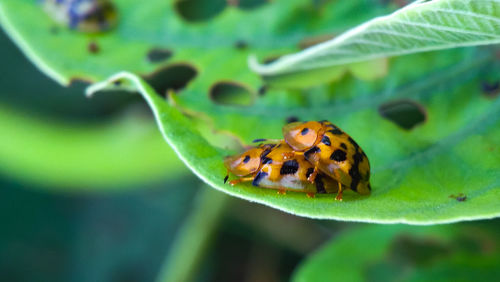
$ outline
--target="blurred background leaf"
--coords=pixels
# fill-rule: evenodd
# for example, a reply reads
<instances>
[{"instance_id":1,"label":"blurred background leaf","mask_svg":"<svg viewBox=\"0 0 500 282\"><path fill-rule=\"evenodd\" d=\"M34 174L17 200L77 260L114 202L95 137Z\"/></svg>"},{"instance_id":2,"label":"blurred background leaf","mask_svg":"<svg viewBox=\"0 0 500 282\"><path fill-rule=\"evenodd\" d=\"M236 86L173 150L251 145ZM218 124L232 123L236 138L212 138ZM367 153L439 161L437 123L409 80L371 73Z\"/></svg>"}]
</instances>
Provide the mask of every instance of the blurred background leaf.
<instances>
[{"instance_id":1,"label":"blurred background leaf","mask_svg":"<svg viewBox=\"0 0 500 282\"><path fill-rule=\"evenodd\" d=\"M479 224L462 223L455 225L450 225L426 227L415 227L399 225L384 226L364 225L343 233L314 253L298 267L292 281L427 281L431 280L448 281L472 281L478 279L485 281L495 281L500 274L498 267L500 260L500 243L498 237L499 230L494 222Z\"/></svg>"},{"instance_id":2,"label":"blurred background leaf","mask_svg":"<svg viewBox=\"0 0 500 282\"><path fill-rule=\"evenodd\" d=\"M138 187L142 183L156 183L174 176L186 174L187 170L169 147L165 145L145 108L136 97L118 92L108 95L110 99L104 98L91 101L81 95L85 85L77 82L67 91L46 78L31 65L2 33L0 37L1 52L0 79L2 87L0 94L0 131L6 136L0 139L0 174L18 181L30 183L45 189L65 191L102 191Z\"/></svg>"}]
</instances>

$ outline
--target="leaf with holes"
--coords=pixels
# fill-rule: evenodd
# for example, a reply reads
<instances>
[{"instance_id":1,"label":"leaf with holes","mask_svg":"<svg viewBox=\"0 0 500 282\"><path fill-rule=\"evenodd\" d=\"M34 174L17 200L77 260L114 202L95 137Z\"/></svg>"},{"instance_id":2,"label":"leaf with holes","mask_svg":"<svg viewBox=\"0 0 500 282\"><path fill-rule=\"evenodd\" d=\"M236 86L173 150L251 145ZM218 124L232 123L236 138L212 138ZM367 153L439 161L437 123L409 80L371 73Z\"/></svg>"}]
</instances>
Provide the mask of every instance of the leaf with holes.
<instances>
[{"instance_id":1,"label":"leaf with holes","mask_svg":"<svg viewBox=\"0 0 500 282\"><path fill-rule=\"evenodd\" d=\"M170 105L140 78L130 73L120 73L101 83L96 84L87 90L90 94L113 86L117 80L136 88L143 96L151 108L164 137L188 167L202 179L213 187L229 194L277 208L287 212L307 217L387 223L398 222L417 224L427 224L494 217L500 214L496 199L500 196L499 153L497 144L500 140L500 118L497 113L500 109L500 99L490 100L479 95L474 81L460 73L463 69L448 73L455 81L459 79L465 84L448 93L435 93L421 86L417 97L426 102L427 115L432 122L408 132L383 119L372 108L372 104L380 102L381 97L376 96L363 107L356 105L356 111L342 119L344 127L353 129L355 137L366 151L372 163L373 171L372 183L373 191L370 197L362 197L353 193L344 194L344 202L336 202L331 195L319 195L312 199L301 193L278 194L274 191L245 185L230 186L223 182L226 172L223 162L223 157L233 152L212 146L202 137L188 118L174 106ZM483 74L495 66L478 64L482 67L472 70L472 76ZM234 115L235 120L246 121L243 117ZM276 124L275 116L270 116L269 121ZM477 68L477 59L469 62ZM243 124L245 129L252 124ZM457 102L448 103L450 98ZM470 65L460 67L468 69Z\"/></svg>"},{"instance_id":2,"label":"leaf with holes","mask_svg":"<svg viewBox=\"0 0 500 282\"><path fill-rule=\"evenodd\" d=\"M217 0L208 1L190 0L150 0L147 4L132 0L114 1L118 15L116 28L100 33L86 33L60 24L53 18L61 18L60 14L45 13L44 3L54 1L2 0L0 4L0 22L9 35L41 70L60 83L66 85L73 79L99 81L121 70L127 70L142 75L158 86L163 95L166 88L182 88L196 73L200 78L192 82L203 85L193 87L206 90L217 80L236 80L250 85L255 90L260 82L258 76L248 71L247 58L254 52L263 56L274 56L298 50L300 44L304 39L320 35L337 33L349 26L391 10L389 7L367 3L364 12L358 12L357 6L365 1L358 0L347 3L336 4L334 10L332 3L314 4L309 1L297 0L263 1L243 1L237 6L230 6L231 1ZM168 78L175 75L177 79ZM163 81L166 77L171 81ZM380 75L375 70L374 75Z\"/></svg>"},{"instance_id":3,"label":"leaf with holes","mask_svg":"<svg viewBox=\"0 0 500 282\"><path fill-rule=\"evenodd\" d=\"M467 281L479 279L486 281L494 281L499 275L498 267L500 260L498 228L491 228L483 224L482 228L478 228L481 224L460 224L452 225L425 227L415 227L398 225L388 226L366 226L345 232L332 240L300 264L293 276L292 281L298 282L307 281L401 281L427 281L432 280Z\"/></svg>"},{"instance_id":4,"label":"leaf with holes","mask_svg":"<svg viewBox=\"0 0 500 282\"><path fill-rule=\"evenodd\" d=\"M115 30L102 34L84 34L59 27L56 34L49 35L54 23L38 7L26 2L13 0L0 2L0 19L13 38L40 67L51 72L61 82L67 82L72 78L100 79L120 69L135 72L115 76L105 83L96 85L91 91L117 86L139 88L152 107L161 130L169 143L194 172L214 187L230 194L278 208L298 215L321 218L377 222L401 222L425 224L494 217L500 215L500 209L494 200L499 197L500 183L498 154L500 101L497 97L497 50L487 47L418 54L357 65L318 74L333 79L333 83L303 90L288 91L267 86L246 68L247 56L252 53L262 56L276 56L295 49L306 35L316 36L305 45L322 39L372 16L387 12L388 8L358 10L358 1L334 1L317 5L310 1L273 1L250 11L228 6L216 15L185 15L210 19L194 23L184 20L163 1L151 2L148 6L129 0L117 2L120 20ZM222 158L233 152L215 147L224 143L208 143L194 128L194 122L210 123L246 143L257 138L281 138L281 126L292 119L309 120L328 119L343 128L363 147L372 165L372 196L366 197L347 192L342 203L334 202L330 194L310 199L303 194L278 195L273 191L242 185L231 187L222 183L225 173ZM153 92L164 95L166 89L179 89L185 86L184 90L168 96L171 106ZM187 86L177 83L182 69L182 78L190 78L197 74ZM89 43L99 46L91 54L87 48ZM412 112L412 119L397 118L408 112ZM146 86L138 74L143 76L154 88ZM21 19L17 16L21 10L26 16Z\"/></svg>"},{"instance_id":5,"label":"leaf with holes","mask_svg":"<svg viewBox=\"0 0 500 282\"><path fill-rule=\"evenodd\" d=\"M317 73L326 71L331 67L370 59L414 53L418 52L476 45L496 44L500 43L500 0L437 0L431 1L419 0L401 9L390 15L373 19L333 39L314 46L295 54L284 56L268 65L259 65L254 59L251 64L253 69L260 74L270 77L284 76L298 72L313 71Z\"/></svg>"}]
</instances>

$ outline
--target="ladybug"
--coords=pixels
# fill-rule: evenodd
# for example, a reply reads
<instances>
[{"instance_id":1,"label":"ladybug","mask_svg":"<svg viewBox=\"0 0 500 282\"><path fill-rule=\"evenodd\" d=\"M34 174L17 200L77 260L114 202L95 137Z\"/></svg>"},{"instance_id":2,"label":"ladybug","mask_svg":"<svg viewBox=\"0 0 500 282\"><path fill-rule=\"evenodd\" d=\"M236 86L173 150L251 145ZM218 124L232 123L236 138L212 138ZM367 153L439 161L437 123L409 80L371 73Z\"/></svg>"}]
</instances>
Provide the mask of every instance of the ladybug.
<instances>
[{"instance_id":1,"label":"ladybug","mask_svg":"<svg viewBox=\"0 0 500 282\"><path fill-rule=\"evenodd\" d=\"M287 191L304 192L311 198L314 194L335 193L338 191L338 182L322 173L317 173L314 182L309 181L308 178L314 171L313 165L309 162L300 154L290 157L290 153L293 153L292 148L284 142L276 144L265 144L258 147L248 150L242 154L226 158L224 163L229 172L241 177L241 178L228 182L232 185L242 182L251 181L254 186L266 188L277 189L279 194ZM226 183L228 176L224 180Z\"/></svg>"},{"instance_id":2,"label":"ladybug","mask_svg":"<svg viewBox=\"0 0 500 282\"><path fill-rule=\"evenodd\" d=\"M63 23L69 26L69 28L89 33L103 32L111 29L116 25L117 19L117 12L113 3L109 0L43 0L43 8L58 22Z\"/></svg>"},{"instance_id":3,"label":"ladybug","mask_svg":"<svg viewBox=\"0 0 500 282\"><path fill-rule=\"evenodd\" d=\"M361 194L370 194L371 188L369 181L370 175L370 167L368 159L366 155L358 144L347 134L339 128L328 121L325 120L321 121L296 122L285 125L282 130L285 142L293 149L290 153L285 154L285 158L296 158L297 155L301 155L312 164L314 168L314 172L309 175L308 179L312 184L319 170L320 171L339 182L339 192L336 198L338 200L342 200L342 193L343 189L350 189Z\"/></svg>"}]
</instances>

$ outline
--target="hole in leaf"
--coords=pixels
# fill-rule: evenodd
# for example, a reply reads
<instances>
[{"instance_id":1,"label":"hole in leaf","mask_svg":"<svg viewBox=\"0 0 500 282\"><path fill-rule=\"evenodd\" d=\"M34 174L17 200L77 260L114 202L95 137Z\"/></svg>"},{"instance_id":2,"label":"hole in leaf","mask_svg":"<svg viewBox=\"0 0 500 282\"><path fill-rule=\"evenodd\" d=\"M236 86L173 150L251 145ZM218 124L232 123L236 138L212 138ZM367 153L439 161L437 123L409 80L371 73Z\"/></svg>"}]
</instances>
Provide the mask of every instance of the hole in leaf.
<instances>
[{"instance_id":1,"label":"hole in leaf","mask_svg":"<svg viewBox=\"0 0 500 282\"><path fill-rule=\"evenodd\" d=\"M166 60L172 56L172 52L170 50L161 48L152 48L147 54L147 58L149 62L154 63L156 63L161 62Z\"/></svg>"},{"instance_id":2,"label":"hole in leaf","mask_svg":"<svg viewBox=\"0 0 500 282\"><path fill-rule=\"evenodd\" d=\"M236 49L246 49L248 47L248 43L246 41L242 40L237 40L234 45Z\"/></svg>"},{"instance_id":3,"label":"hole in leaf","mask_svg":"<svg viewBox=\"0 0 500 282\"><path fill-rule=\"evenodd\" d=\"M254 9L265 4L269 2L269 0L234 0L232 1L236 1L239 8L245 10Z\"/></svg>"},{"instance_id":4,"label":"hole in leaf","mask_svg":"<svg viewBox=\"0 0 500 282\"><path fill-rule=\"evenodd\" d=\"M184 88L197 74L196 69L190 65L186 64L180 64L176 65L172 65L161 68L151 74L144 77L147 82L153 87L158 94L163 95L167 93L169 89L170 90L178 91Z\"/></svg>"},{"instance_id":5,"label":"hole in leaf","mask_svg":"<svg viewBox=\"0 0 500 282\"><path fill-rule=\"evenodd\" d=\"M184 20L192 22L196 22L205 21L210 19L214 17L224 10L227 4L227 0L177 0L174 5L177 12Z\"/></svg>"},{"instance_id":6,"label":"hole in leaf","mask_svg":"<svg viewBox=\"0 0 500 282\"><path fill-rule=\"evenodd\" d=\"M489 98L493 98L499 95L500 93L500 81L490 82L486 81L483 81L481 84L481 89L484 95Z\"/></svg>"},{"instance_id":7,"label":"hole in leaf","mask_svg":"<svg viewBox=\"0 0 500 282\"><path fill-rule=\"evenodd\" d=\"M261 85L263 86L259 87L258 91L258 95L261 96L265 95L267 93L268 87L265 85Z\"/></svg>"},{"instance_id":8,"label":"hole in leaf","mask_svg":"<svg viewBox=\"0 0 500 282\"><path fill-rule=\"evenodd\" d=\"M426 111L424 107L418 103L410 100L399 100L397 101L389 102L381 105L379 108L380 115L389 120L393 122L402 128L408 130L412 129L416 126L426 121Z\"/></svg>"},{"instance_id":9,"label":"hole in leaf","mask_svg":"<svg viewBox=\"0 0 500 282\"><path fill-rule=\"evenodd\" d=\"M254 96L252 92L246 87L241 84L233 82L218 82L212 86L209 93L210 97L215 103L225 105L248 106L252 104L254 100Z\"/></svg>"},{"instance_id":10,"label":"hole in leaf","mask_svg":"<svg viewBox=\"0 0 500 282\"><path fill-rule=\"evenodd\" d=\"M290 123L299 121L299 118L295 116L290 116L286 118L286 122L287 124Z\"/></svg>"}]
</instances>

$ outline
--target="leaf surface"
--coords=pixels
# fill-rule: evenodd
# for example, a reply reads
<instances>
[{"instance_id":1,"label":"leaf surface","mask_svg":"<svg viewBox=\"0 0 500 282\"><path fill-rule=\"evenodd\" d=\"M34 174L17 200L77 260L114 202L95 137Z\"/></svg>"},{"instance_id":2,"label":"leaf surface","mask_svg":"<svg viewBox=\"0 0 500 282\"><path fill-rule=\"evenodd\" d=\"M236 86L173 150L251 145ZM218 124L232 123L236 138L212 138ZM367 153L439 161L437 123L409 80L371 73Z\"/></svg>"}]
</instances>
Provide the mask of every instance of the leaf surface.
<instances>
[{"instance_id":1,"label":"leaf surface","mask_svg":"<svg viewBox=\"0 0 500 282\"><path fill-rule=\"evenodd\" d=\"M469 100L463 106L475 104L484 109L468 124L462 128L463 119L453 120L458 128L440 133L445 135L442 141L430 142L428 138L437 138L425 130L416 131L420 140L415 140L415 135L405 134L393 125L381 119L369 109L350 117L349 124L356 124L367 130L365 134L367 142L361 141L372 163L373 171L372 183L373 193L368 197L362 197L353 193L346 193L343 202L335 202L332 195L319 195L310 200L305 194L289 192L285 195L278 195L274 190L252 187L249 183L233 187L222 182L226 172L223 163L223 158L232 152L211 146L194 127L192 122L176 108L168 103L140 78L130 73L120 73L103 82L94 85L89 89L89 94L112 86L116 80L125 81L136 87L146 100L153 112L163 136L189 168L209 185L228 194L274 207L293 214L315 218L388 223L400 222L415 224L427 224L496 217L499 213L496 200L500 194L500 180L498 170L499 158L498 149L495 145L500 139L500 130L491 130L500 126L500 117L496 114L500 108L500 100L490 101L471 97L463 91L453 94ZM459 201L449 195L463 193L467 196L466 201ZM435 107L442 111L441 96L437 95ZM399 140L391 139L390 131L397 132ZM363 125L364 120L378 121L376 125L370 124ZM379 143L369 143L367 138L375 138ZM408 146L414 146L416 151L409 151ZM391 145L380 146L380 141Z\"/></svg>"}]
</instances>

